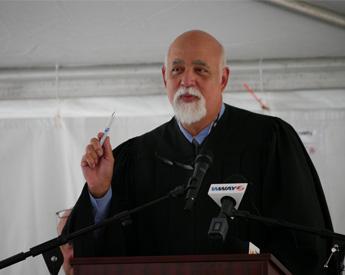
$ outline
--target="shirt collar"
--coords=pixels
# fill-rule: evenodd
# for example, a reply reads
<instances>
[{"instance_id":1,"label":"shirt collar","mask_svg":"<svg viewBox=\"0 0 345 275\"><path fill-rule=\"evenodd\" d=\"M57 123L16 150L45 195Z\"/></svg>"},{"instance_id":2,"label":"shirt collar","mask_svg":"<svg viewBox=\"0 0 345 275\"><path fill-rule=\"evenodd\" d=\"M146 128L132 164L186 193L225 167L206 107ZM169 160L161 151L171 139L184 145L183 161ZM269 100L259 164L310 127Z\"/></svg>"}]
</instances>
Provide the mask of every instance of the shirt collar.
<instances>
[{"instance_id":1,"label":"shirt collar","mask_svg":"<svg viewBox=\"0 0 345 275\"><path fill-rule=\"evenodd\" d=\"M215 122L220 119L224 112L225 108L225 106L223 102L221 108L219 115L218 113L218 115L216 120L211 123L202 130L197 135L193 137L185 128L184 129L182 125L178 120L178 126L182 133L189 142L192 142L193 138L194 139L199 143L197 144L202 144L202 143L204 140L209 134L210 133Z\"/></svg>"}]
</instances>

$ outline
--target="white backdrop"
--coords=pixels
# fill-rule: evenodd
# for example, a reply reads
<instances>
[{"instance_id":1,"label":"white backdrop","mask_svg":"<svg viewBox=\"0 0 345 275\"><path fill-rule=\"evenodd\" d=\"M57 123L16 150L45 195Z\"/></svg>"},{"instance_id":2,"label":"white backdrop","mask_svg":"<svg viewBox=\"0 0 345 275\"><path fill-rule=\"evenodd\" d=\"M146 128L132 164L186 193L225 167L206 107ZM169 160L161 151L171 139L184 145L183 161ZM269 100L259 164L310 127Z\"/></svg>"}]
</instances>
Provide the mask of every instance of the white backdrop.
<instances>
[{"instance_id":1,"label":"white backdrop","mask_svg":"<svg viewBox=\"0 0 345 275\"><path fill-rule=\"evenodd\" d=\"M0 101L0 152L1 164L0 169L1 181L0 186L1 216L0 239L0 259L6 258L56 236L56 219L54 213L58 210L73 206L84 184L79 164L85 146L91 137L104 127L110 115L114 110L118 114L110 134L113 147L130 137L143 133L168 120L171 116L171 110L167 98L163 96L95 98L60 100L28 100ZM288 121L299 131L308 149L321 178L336 232L345 234L345 222L342 216L345 205L343 197L345 193L345 150L344 146L345 134L345 91L311 91L264 93L258 94L269 103L271 111L266 114L278 116ZM0 275L25 274L48 274L42 257L39 256L0 271ZM225 94L224 98L225 102L257 112L263 112L249 94L235 94Z\"/></svg>"}]
</instances>

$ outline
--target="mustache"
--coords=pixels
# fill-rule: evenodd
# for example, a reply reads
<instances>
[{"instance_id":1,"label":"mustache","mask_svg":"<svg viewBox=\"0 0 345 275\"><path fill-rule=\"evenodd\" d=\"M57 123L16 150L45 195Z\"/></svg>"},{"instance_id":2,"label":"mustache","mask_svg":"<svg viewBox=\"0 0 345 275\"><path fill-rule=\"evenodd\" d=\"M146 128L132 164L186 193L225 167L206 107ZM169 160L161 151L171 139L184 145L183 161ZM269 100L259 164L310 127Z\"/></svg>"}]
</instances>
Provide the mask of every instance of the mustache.
<instances>
[{"instance_id":1,"label":"mustache","mask_svg":"<svg viewBox=\"0 0 345 275\"><path fill-rule=\"evenodd\" d=\"M201 92L198 89L190 87L191 88L186 88L182 87L178 89L174 97L175 99L176 100L182 96L186 95L190 95L194 96L198 98L201 98L202 96Z\"/></svg>"}]
</instances>

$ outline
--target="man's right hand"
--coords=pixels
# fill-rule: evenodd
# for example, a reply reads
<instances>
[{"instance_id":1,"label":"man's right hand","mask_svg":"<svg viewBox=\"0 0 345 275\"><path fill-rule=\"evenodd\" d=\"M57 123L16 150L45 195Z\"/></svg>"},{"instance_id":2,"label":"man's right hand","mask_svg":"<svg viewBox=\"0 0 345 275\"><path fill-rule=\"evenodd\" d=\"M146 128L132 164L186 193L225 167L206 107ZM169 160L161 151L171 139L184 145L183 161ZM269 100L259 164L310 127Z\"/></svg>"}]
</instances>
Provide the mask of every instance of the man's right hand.
<instances>
[{"instance_id":1,"label":"man's right hand","mask_svg":"<svg viewBox=\"0 0 345 275\"><path fill-rule=\"evenodd\" d=\"M85 153L82 158L81 163L82 170L83 174L88 186L89 191L93 197L98 198L103 197L110 188L113 173L114 161L115 161L112 153L112 149L109 137L106 138L102 148L99 142L104 133L99 133L97 138L92 138L89 143L86 147Z\"/></svg>"}]
</instances>

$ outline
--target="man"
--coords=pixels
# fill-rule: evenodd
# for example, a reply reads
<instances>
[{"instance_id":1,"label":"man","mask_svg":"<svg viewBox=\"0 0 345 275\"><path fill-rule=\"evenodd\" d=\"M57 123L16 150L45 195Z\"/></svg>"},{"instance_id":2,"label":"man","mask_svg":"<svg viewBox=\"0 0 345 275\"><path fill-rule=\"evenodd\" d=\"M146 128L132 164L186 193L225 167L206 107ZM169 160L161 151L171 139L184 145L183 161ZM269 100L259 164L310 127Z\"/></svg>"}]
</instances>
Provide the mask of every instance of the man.
<instances>
[{"instance_id":1,"label":"man","mask_svg":"<svg viewBox=\"0 0 345 275\"><path fill-rule=\"evenodd\" d=\"M73 258L73 245L69 243L59 246L63 256L63 268L66 275L73 275L73 269L70 263L70 262ZM67 220L70 215L72 209L67 209L57 212L57 213L59 220L57 226L57 231L58 235L61 235L63 231L66 224Z\"/></svg>"},{"instance_id":2,"label":"man","mask_svg":"<svg viewBox=\"0 0 345 275\"><path fill-rule=\"evenodd\" d=\"M236 219L231 222L229 233L223 245L215 247L209 242L207 234L211 219L218 214L219 208L207 194L210 184L224 182L235 174L244 176L250 183L239 208L254 214L312 227L332 229L329 213L320 182L314 167L296 133L288 124L277 118L260 115L226 105L222 101L222 95L229 78L229 70L225 63L225 55L223 47L213 36L201 31L189 31L177 37L169 47L166 63L161 70L169 99L176 116L155 130L127 141L113 151L108 137L102 147L99 142L102 133L91 140L81 161L82 170L87 182L71 215L69 230L74 231L126 209L130 209L163 195L178 185L187 183L192 173L190 169L198 152L213 152L213 162L206 174L197 199L191 211L184 211L185 201L184 197L169 200L130 217L131 224L118 223L74 241L75 256L141 255L206 254L215 253L248 252L248 242L254 243L263 252L272 253L295 274L323 274L323 262L327 259L329 246L326 241L315 236L244 220Z\"/></svg>"}]
</instances>

